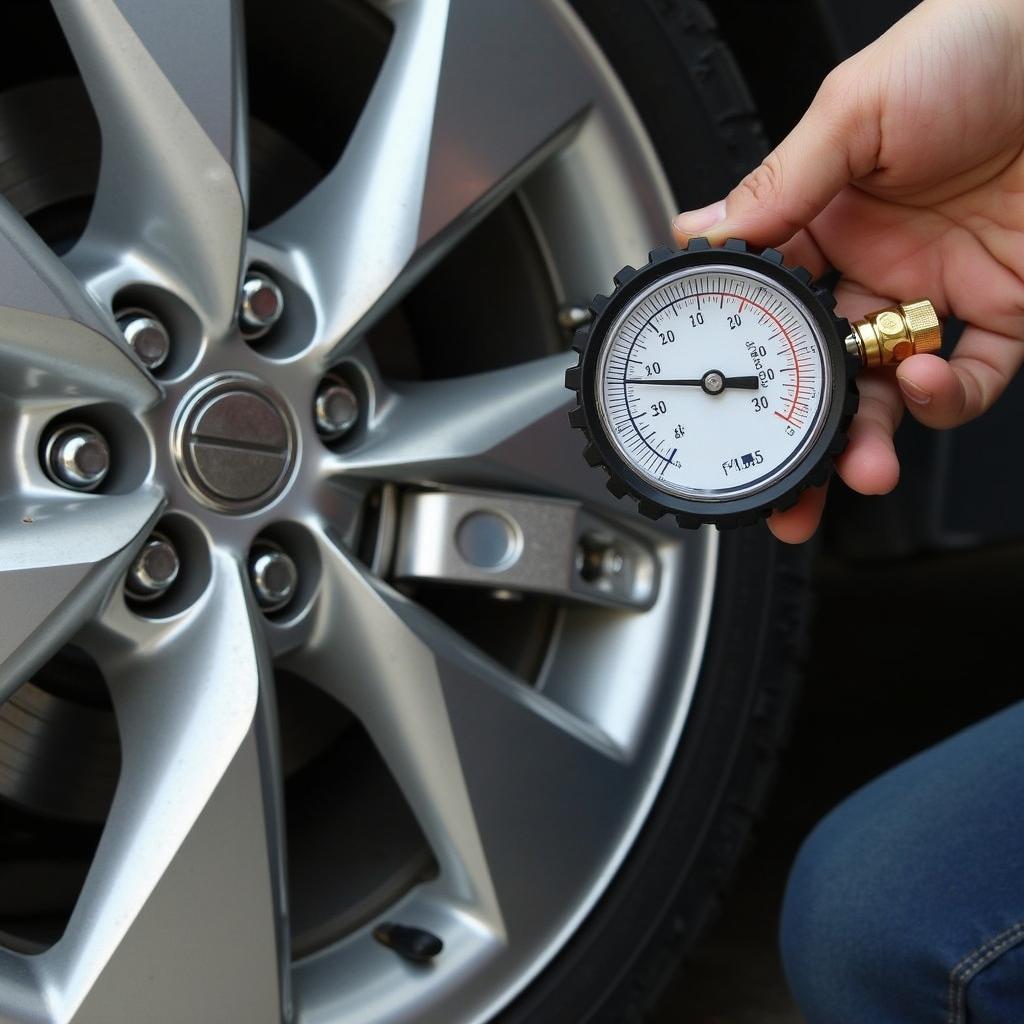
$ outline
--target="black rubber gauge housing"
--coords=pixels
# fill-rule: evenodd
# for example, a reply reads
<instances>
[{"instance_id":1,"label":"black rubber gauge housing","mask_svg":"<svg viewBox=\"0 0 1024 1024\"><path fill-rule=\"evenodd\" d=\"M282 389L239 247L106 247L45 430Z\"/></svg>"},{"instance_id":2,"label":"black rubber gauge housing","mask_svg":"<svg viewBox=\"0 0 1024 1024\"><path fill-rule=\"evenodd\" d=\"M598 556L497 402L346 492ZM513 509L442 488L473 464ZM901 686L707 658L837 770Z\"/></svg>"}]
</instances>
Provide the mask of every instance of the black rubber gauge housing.
<instances>
[{"instance_id":1,"label":"black rubber gauge housing","mask_svg":"<svg viewBox=\"0 0 1024 1024\"><path fill-rule=\"evenodd\" d=\"M576 394L578 404L569 415L571 425L583 431L588 441L583 454L589 464L607 471L609 490L618 497L633 496L641 513L655 520L671 513L684 529L710 524L723 528L750 525L776 511L791 507L806 488L824 484L832 472L835 459L846 447L848 427L859 403L855 377L861 363L847 352L845 341L851 326L834 315L835 299L830 290L815 285L806 269L785 267L781 253L775 250L752 251L744 241L731 239L721 247L712 247L706 239L693 239L684 252L662 247L650 253L649 263L639 270L627 266L614 276L615 288L611 296L597 295L590 304L591 322L576 332L572 346L580 355L578 365L566 371L566 386ZM816 439L782 472L760 489L744 495L703 498L684 497L659 487L635 470L611 440L600 412L598 395L601 358L611 331L634 302L662 282L704 267L726 268L740 275L750 271L770 281L802 308L817 328L824 343L823 359L828 361L830 382L821 402Z\"/></svg>"}]
</instances>

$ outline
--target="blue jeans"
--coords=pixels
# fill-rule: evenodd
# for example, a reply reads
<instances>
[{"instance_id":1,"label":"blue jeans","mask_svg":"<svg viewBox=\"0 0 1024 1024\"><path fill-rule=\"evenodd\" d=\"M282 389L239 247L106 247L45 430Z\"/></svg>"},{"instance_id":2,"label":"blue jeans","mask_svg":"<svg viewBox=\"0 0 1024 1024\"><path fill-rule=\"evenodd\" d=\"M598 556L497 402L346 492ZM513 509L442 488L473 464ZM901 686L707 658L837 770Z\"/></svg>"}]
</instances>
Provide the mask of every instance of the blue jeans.
<instances>
[{"instance_id":1,"label":"blue jeans","mask_svg":"<svg viewBox=\"0 0 1024 1024\"><path fill-rule=\"evenodd\" d=\"M831 812L807 838L791 873L782 917L781 944L788 980L808 1024L1024 1024L1024 706L1022 702L972 727L881 776Z\"/></svg>"}]
</instances>

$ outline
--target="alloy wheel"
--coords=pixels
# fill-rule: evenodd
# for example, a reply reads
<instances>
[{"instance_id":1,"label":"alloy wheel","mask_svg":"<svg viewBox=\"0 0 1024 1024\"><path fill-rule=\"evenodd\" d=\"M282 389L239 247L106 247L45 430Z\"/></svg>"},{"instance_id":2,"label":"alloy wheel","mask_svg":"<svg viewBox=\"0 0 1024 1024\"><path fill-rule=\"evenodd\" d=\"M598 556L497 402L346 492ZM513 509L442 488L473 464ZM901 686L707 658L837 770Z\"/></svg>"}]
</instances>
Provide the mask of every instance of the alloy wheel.
<instances>
[{"instance_id":1,"label":"alloy wheel","mask_svg":"<svg viewBox=\"0 0 1024 1024\"><path fill-rule=\"evenodd\" d=\"M398 382L379 366L373 330L504 201L519 204L568 325L617 264L637 259L662 236L673 205L650 145L612 73L572 12L558 0L510 8L496 0L407 0L382 5L392 31L384 63L340 160L298 203L254 232L247 229L248 159L243 19L231 3L194 2L174 20L153 0L54 2L104 137L99 182L85 234L59 259L7 204L0 211L0 389L8 448L2 488L0 696L10 696L65 643L87 652L108 686L121 740L120 778L90 870L61 936L38 953L0 949L0 1013L17 1021L108 1021L126 1013L151 1020L478 1021L491 1017L552 959L606 888L642 823L682 732L700 661L714 581L715 537L636 523L595 482L565 421L567 352L466 376ZM307 681L358 720L400 791L430 852L431 866L385 907L293 955L288 865L276 694L291 677ZM517 672L435 612L428 594L461 589L473 594L482 620L501 602L539 594L553 613L535 672ZM429 970L411 964L407 947L380 940L394 924L443 940Z\"/></svg>"}]
</instances>

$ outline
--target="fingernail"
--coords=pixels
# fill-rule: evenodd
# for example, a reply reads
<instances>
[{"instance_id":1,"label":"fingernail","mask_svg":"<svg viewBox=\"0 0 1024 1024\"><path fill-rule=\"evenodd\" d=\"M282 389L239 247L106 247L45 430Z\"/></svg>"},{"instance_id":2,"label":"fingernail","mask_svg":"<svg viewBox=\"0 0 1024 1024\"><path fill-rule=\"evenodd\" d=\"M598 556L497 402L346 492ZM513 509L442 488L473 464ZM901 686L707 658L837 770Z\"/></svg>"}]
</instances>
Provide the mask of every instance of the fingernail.
<instances>
[{"instance_id":1,"label":"fingernail","mask_svg":"<svg viewBox=\"0 0 1024 1024\"><path fill-rule=\"evenodd\" d=\"M901 376L897 378L902 392L907 399L919 405L924 405L929 404L932 398L931 394L909 380Z\"/></svg>"},{"instance_id":2,"label":"fingernail","mask_svg":"<svg viewBox=\"0 0 1024 1024\"><path fill-rule=\"evenodd\" d=\"M726 220L726 200L721 200L700 210L681 213L673 220L673 226L678 232L688 235L695 235L708 230Z\"/></svg>"}]
</instances>

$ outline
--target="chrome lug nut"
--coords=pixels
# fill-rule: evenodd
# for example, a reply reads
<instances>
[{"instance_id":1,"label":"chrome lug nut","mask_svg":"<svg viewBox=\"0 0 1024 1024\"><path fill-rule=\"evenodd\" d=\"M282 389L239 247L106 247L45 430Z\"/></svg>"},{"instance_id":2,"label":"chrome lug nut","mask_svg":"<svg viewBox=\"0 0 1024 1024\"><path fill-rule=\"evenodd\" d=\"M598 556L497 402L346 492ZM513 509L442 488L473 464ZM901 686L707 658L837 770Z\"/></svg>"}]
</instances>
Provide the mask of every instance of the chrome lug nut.
<instances>
[{"instance_id":1,"label":"chrome lug nut","mask_svg":"<svg viewBox=\"0 0 1024 1024\"><path fill-rule=\"evenodd\" d=\"M242 332L248 339L255 339L267 333L278 321L283 313L284 297L279 287L266 275L256 272L249 272L242 287L239 325Z\"/></svg>"},{"instance_id":2,"label":"chrome lug nut","mask_svg":"<svg viewBox=\"0 0 1024 1024\"><path fill-rule=\"evenodd\" d=\"M92 428L80 425L69 425L55 431L46 444L44 456L46 470L55 482L72 489L91 492L101 484L110 469L110 450L104 438Z\"/></svg>"},{"instance_id":3,"label":"chrome lug nut","mask_svg":"<svg viewBox=\"0 0 1024 1024\"><path fill-rule=\"evenodd\" d=\"M164 364L170 351L170 337L165 327L154 317L143 314L129 314L118 318L118 322L126 339L133 349L141 362L150 370L155 370Z\"/></svg>"},{"instance_id":4,"label":"chrome lug nut","mask_svg":"<svg viewBox=\"0 0 1024 1024\"><path fill-rule=\"evenodd\" d=\"M260 545L253 549L249 564L250 578L258 604L266 612L278 611L286 606L295 594L298 581L298 572L294 560L282 550L266 545Z\"/></svg>"},{"instance_id":5,"label":"chrome lug nut","mask_svg":"<svg viewBox=\"0 0 1024 1024\"><path fill-rule=\"evenodd\" d=\"M316 394L314 408L317 431L327 440L334 440L349 432L355 425L359 416L359 401L353 389L340 380L330 378L322 382Z\"/></svg>"},{"instance_id":6,"label":"chrome lug nut","mask_svg":"<svg viewBox=\"0 0 1024 1024\"><path fill-rule=\"evenodd\" d=\"M180 570L180 561L174 545L164 535L154 533L146 542L132 564L126 577L125 588L131 598L141 602L154 601L168 591L177 578Z\"/></svg>"}]
</instances>

